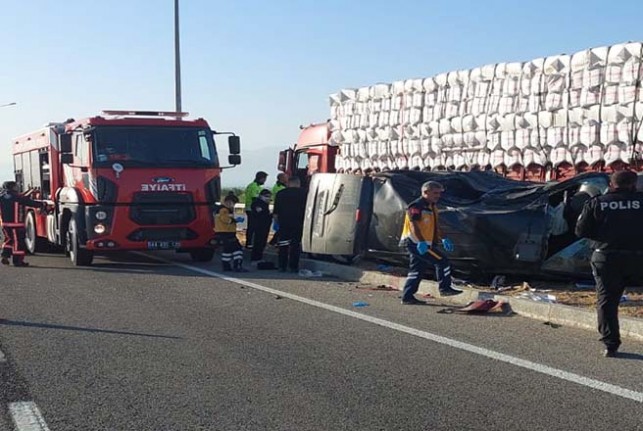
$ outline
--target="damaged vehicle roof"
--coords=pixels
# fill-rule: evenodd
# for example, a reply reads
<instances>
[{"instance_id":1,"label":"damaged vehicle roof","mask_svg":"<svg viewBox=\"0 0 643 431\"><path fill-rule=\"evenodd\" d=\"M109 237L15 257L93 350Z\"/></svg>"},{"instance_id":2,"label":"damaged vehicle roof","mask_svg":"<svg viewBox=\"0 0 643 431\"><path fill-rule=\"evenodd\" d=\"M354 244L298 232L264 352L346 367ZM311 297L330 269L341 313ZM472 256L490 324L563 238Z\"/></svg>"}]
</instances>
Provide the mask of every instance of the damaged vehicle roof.
<instances>
[{"instance_id":1,"label":"damaged vehicle roof","mask_svg":"<svg viewBox=\"0 0 643 431\"><path fill-rule=\"evenodd\" d=\"M439 203L441 232L455 243L455 251L447 254L455 270L463 275L475 276L499 274L518 274L532 276L552 276L573 279L591 279L589 242L574 235L576 221L586 201L608 191L609 175L602 173L585 173L563 182L551 183L534 183L511 180L490 172L441 172L393 171L364 177L347 174L316 174L311 181L303 239L304 251L321 254L343 255L349 257L364 253L396 260L406 259L406 253L399 245L406 205L420 196L421 185L428 180L440 181L446 188Z\"/></svg>"},{"instance_id":2,"label":"damaged vehicle roof","mask_svg":"<svg viewBox=\"0 0 643 431\"><path fill-rule=\"evenodd\" d=\"M456 249L449 257L457 271L472 274L539 274L563 275L579 278L591 277L589 262L590 251L587 241L576 238L574 232L575 224L585 202L592 197L603 193L608 189L609 177L602 173L587 173L561 183L534 183L514 181L489 172L454 172L450 173L428 172L391 172L375 176L373 211L379 221L371 224L369 238L375 239L367 245L370 250L393 251L398 248L405 205L419 197L421 184L429 180L440 181L446 188L439 203L441 231L456 244ZM383 222L380 213L385 213L385 223L391 223L387 236L381 236ZM391 201L399 201L399 212L391 211ZM397 237L391 234L398 231Z\"/></svg>"}]
</instances>

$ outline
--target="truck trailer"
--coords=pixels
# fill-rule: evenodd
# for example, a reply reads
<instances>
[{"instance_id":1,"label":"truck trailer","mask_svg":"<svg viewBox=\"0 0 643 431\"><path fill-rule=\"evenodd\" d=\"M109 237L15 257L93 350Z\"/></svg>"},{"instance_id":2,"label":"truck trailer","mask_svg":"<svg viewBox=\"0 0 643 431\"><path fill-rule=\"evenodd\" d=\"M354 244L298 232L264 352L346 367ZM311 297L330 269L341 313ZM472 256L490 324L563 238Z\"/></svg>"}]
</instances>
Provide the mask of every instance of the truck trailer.
<instances>
[{"instance_id":1,"label":"truck trailer","mask_svg":"<svg viewBox=\"0 0 643 431\"><path fill-rule=\"evenodd\" d=\"M330 120L303 127L296 145L279 153L279 170L309 178L313 173L357 173L397 170L444 171L492 171L511 179L542 182L563 180L585 172L608 172L629 168L640 172L643 168L643 90L641 86L643 43L636 42L588 49L569 55L557 55L520 62L502 63L444 73L435 76L340 90L330 96Z\"/></svg>"},{"instance_id":2,"label":"truck trailer","mask_svg":"<svg viewBox=\"0 0 643 431\"><path fill-rule=\"evenodd\" d=\"M34 199L51 201L50 211L27 208L22 216L25 224L27 252L34 253L54 247L63 249L74 265L91 265L94 254L134 250L173 250L190 253L194 261L210 261L214 253L212 212L221 194L220 176L222 168L214 139L219 133L212 130L204 119L186 119L187 113L149 111L103 111L100 116L49 124L35 132L24 135L12 141L15 178L24 194ZM240 164L240 138L232 133L224 133L229 135L229 164L233 166Z\"/></svg>"},{"instance_id":3,"label":"truck trailer","mask_svg":"<svg viewBox=\"0 0 643 431\"><path fill-rule=\"evenodd\" d=\"M295 146L280 152L278 168L290 175L298 175L310 188L303 242L304 250L315 255L329 255L348 263L363 255L403 259L405 254L398 247L406 204L418 197L421 180L435 179L448 183L443 209L445 229L455 242L457 251L450 256L456 270L471 274L513 273L584 278L590 277L588 242L574 237L573 228L584 201L608 190L608 174L627 168L638 172L643 183L643 90L641 86L643 43L637 42L588 49L569 55L558 55L521 62L501 63L426 77L340 90L330 96L330 117L324 122L303 126Z\"/></svg>"}]
</instances>

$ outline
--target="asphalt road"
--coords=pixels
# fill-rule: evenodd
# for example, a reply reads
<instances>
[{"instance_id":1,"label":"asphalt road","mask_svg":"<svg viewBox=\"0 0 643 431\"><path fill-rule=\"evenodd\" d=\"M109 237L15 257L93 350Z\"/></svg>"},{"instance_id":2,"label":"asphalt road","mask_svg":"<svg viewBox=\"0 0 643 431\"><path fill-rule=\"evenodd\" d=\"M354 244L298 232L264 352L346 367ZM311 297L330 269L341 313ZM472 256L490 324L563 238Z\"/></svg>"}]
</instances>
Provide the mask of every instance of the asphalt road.
<instances>
[{"instance_id":1,"label":"asphalt road","mask_svg":"<svg viewBox=\"0 0 643 431\"><path fill-rule=\"evenodd\" d=\"M171 256L185 267L128 254L116 260L98 258L92 268L73 268L62 255L30 256L31 268L0 268L0 348L6 359L0 358L0 430L13 430L15 420L25 429L76 430L624 430L643 430L643 344L627 340L622 347L625 358L604 359L595 333L563 327L556 328L515 316L476 316L437 313L445 306L401 306L396 292L376 292L333 279L303 279L295 275L260 270L242 274L241 280L224 280L207 271L219 271L216 263L192 265L183 255ZM42 415L42 425L23 425L33 420L34 405ZM357 300L369 303L365 308L352 307Z\"/></svg>"}]
</instances>

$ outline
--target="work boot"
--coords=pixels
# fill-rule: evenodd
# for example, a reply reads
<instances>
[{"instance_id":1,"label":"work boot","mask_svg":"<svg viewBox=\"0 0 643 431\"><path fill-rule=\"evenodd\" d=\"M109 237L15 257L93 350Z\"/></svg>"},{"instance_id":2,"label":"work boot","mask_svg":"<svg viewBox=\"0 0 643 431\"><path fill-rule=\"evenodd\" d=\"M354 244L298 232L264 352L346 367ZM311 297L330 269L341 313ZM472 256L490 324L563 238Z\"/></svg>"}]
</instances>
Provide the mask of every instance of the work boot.
<instances>
[{"instance_id":1,"label":"work boot","mask_svg":"<svg viewBox=\"0 0 643 431\"><path fill-rule=\"evenodd\" d=\"M462 293L462 291L451 288L439 292L441 297L452 296L458 295Z\"/></svg>"},{"instance_id":2,"label":"work boot","mask_svg":"<svg viewBox=\"0 0 643 431\"><path fill-rule=\"evenodd\" d=\"M408 300L403 300L400 302L404 305L426 305L426 302L424 301L419 300L414 297Z\"/></svg>"},{"instance_id":3,"label":"work boot","mask_svg":"<svg viewBox=\"0 0 643 431\"><path fill-rule=\"evenodd\" d=\"M603 356L607 358L613 358L618 357L618 350L614 349L611 349L607 348L609 349L605 349L603 353Z\"/></svg>"},{"instance_id":4,"label":"work boot","mask_svg":"<svg viewBox=\"0 0 643 431\"><path fill-rule=\"evenodd\" d=\"M2 265L10 265L10 262L8 258L6 257L2 257L1 261Z\"/></svg>"},{"instance_id":5,"label":"work boot","mask_svg":"<svg viewBox=\"0 0 643 431\"><path fill-rule=\"evenodd\" d=\"M243 262L241 259L235 259L234 262L234 271L239 272L249 272L241 266Z\"/></svg>"},{"instance_id":6,"label":"work boot","mask_svg":"<svg viewBox=\"0 0 643 431\"><path fill-rule=\"evenodd\" d=\"M610 343L609 345L605 345L605 349L603 353L603 356L607 358L611 358L619 356L618 355L618 350L620 346L620 342L616 343Z\"/></svg>"},{"instance_id":7,"label":"work boot","mask_svg":"<svg viewBox=\"0 0 643 431\"><path fill-rule=\"evenodd\" d=\"M28 267L30 263L22 261L20 262L14 262L13 266L16 267Z\"/></svg>"}]
</instances>

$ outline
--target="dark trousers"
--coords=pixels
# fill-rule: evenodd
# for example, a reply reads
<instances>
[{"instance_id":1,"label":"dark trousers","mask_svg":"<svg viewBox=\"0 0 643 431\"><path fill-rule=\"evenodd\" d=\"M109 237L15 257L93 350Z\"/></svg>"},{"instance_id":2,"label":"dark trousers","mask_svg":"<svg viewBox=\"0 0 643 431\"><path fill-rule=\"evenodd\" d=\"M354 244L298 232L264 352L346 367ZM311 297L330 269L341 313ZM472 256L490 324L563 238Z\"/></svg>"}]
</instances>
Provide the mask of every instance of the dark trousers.
<instances>
[{"instance_id":1,"label":"dark trousers","mask_svg":"<svg viewBox=\"0 0 643 431\"><path fill-rule=\"evenodd\" d=\"M269 242L269 245L274 246L278 246L279 236L279 231L275 231L273 235Z\"/></svg>"},{"instance_id":2,"label":"dark trousers","mask_svg":"<svg viewBox=\"0 0 643 431\"><path fill-rule=\"evenodd\" d=\"M421 281L425 272L430 266L434 266L439 286L441 292L451 289L451 268L448 259L437 250L431 249L424 255L420 255L417 250L417 244L407 240L407 249L409 253L410 262L409 266L410 268L403 290L402 301L409 301L413 299L413 295L417 292Z\"/></svg>"},{"instance_id":3,"label":"dark trousers","mask_svg":"<svg viewBox=\"0 0 643 431\"><path fill-rule=\"evenodd\" d=\"M24 227L3 227L4 242L2 248L1 257L6 259L11 258L14 265L19 265L23 263L25 255L25 231Z\"/></svg>"},{"instance_id":4,"label":"dark trousers","mask_svg":"<svg viewBox=\"0 0 643 431\"><path fill-rule=\"evenodd\" d=\"M594 252L591 261L592 270L596 283L597 303L598 330L601 335L601 340L609 350L617 350L621 343L618 315L618 309L627 281L635 281L642 273L639 268L643 263L643 255L639 254Z\"/></svg>"},{"instance_id":5,"label":"dark trousers","mask_svg":"<svg viewBox=\"0 0 643 431\"><path fill-rule=\"evenodd\" d=\"M270 228L270 224L256 224L255 227L253 237L251 257L251 261L259 261L263 259L263 253L267 244L267 239L269 234Z\"/></svg>"},{"instance_id":6,"label":"dark trousers","mask_svg":"<svg viewBox=\"0 0 643 431\"><path fill-rule=\"evenodd\" d=\"M279 237L277 244L279 248L278 261L279 270L285 270L288 268L293 271L299 270L299 262L301 250L302 227L292 227L287 225L285 226L280 226Z\"/></svg>"},{"instance_id":7,"label":"dark trousers","mask_svg":"<svg viewBox=\"0 0 643 431\"><path fill-rule=\"evenodd\" d=\"M243 251L240 243L237 238L236 233L230 232L223 232L215 234L215 238L222 246L221 261L223 270L228 271L232 269L240 269L243 261Z\"/></svg>"},{"instance_id":8,"label":"dark trousers","mask_svg":"<svg viewBox=\"0 0 643 431\"><path fill-rule=\"evenodd\" d=\"M246 211L246 219L247 223L246 228L246 247L250 247L253 246L253 242L255 229L255 224L254 217L251 211Z\"/></svg>"}]
</instances>

